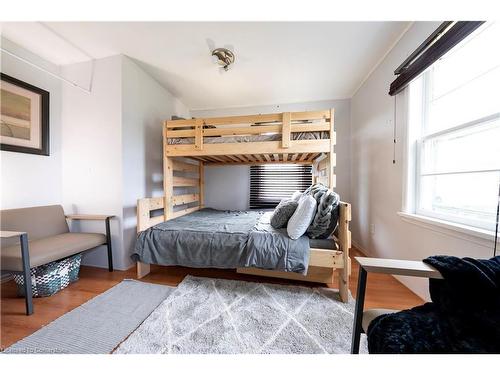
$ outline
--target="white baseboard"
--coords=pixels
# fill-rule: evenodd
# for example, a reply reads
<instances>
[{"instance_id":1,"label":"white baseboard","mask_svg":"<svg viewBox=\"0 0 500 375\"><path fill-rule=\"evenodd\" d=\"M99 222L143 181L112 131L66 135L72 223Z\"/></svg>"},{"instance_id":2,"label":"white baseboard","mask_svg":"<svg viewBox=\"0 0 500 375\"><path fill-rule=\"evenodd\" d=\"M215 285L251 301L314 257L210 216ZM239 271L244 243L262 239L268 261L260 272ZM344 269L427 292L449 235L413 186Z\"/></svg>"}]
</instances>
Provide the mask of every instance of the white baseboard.
<instances>
[{"instance_id":1,"label":"white baseboard","mask_svg":"<svg viewBox=\"0 0 500 375\"><path fill-rule=\"evenodd\" d=\"M356 242L352 240L351 241L352 245L366 256L371 256L371 252L361 246Z\"/></svg>"}]
</instances>

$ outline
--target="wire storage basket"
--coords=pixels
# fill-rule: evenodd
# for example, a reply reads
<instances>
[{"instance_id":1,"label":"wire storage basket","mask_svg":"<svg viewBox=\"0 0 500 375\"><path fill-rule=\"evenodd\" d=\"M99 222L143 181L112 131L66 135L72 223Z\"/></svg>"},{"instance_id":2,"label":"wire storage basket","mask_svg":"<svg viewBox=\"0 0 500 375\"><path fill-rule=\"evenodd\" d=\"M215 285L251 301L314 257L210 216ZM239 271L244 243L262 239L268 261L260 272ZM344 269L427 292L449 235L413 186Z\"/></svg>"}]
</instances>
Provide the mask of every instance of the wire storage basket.
<instances>
[{"instance_id":1,"label":"wire storage basket","mask_svg":"<svg viewBox=\"0 0 500 375\"><path fill-rule=\"evenodd\" d=\"M32 284L32 293L33 297L45 297L50 296L65 288L70 284L78 280L82 254L80 253L69 257L43 265L31 268L30 272ZM14 279L17 285L17 291L19 296L25 296L23 274L17 271L14 275Z\"/></svg>"}]
</instances>

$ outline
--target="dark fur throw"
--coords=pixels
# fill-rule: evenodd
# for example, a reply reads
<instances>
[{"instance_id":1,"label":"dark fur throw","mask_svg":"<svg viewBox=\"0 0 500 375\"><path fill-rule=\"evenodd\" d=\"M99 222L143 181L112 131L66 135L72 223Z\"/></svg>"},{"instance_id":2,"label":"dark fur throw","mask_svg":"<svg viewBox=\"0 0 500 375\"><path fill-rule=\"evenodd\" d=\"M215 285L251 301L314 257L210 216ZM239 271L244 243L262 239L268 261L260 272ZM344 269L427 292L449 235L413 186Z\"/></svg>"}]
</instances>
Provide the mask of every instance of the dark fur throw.
<instances>
[{"instance_id":1,"label":"dark fur throw","mask_svg":"<svg viewBox=\"0 0 500 375\"><path fill-rule=\"evenodd\" d=\"M428 282L432 302L407 310L392 314L383 315L373 320L367 330L369 353L500 353L500 256L485 260L447 256L432 256L423 261L440 271L444 279L432 279Z\"/></svg>"}]
</instances>

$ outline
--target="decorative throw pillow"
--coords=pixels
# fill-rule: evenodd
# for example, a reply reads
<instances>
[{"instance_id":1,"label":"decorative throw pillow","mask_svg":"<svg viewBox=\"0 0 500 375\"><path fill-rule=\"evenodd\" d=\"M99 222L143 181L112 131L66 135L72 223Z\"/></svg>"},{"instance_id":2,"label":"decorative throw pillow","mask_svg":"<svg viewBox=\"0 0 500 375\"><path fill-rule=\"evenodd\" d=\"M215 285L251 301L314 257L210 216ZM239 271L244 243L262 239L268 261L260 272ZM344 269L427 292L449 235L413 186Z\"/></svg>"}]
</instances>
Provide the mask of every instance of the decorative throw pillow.
<instances>
[{"instance_id":1,"label":"decorative throw pillow","mask_svg":"<svg viewBox=\"0 0 500 375\"><path fill-rule=\"evenodd\" d=\"M315 183L306 189L303 194L305 195L308 194L313 195L313 196L320 191L327 190L329 188L321 183Z\"/></svg>"},{"instance_id":2,"label":"decorative throw pillow","mask_svg":"<svg viewBox=\"0 0 500 375\"><path fill-rule=\"evenodd\" d=\"M315 216L312 221L307 230L307 235L311 238L328 238L336 229L338 222L339 206L340 198L338 194L332 191L322 184L316 184L309 188L309 194L317 201L317 208Z\"/></svg>"},{"instance_id":3,"label":"decorative throw pillow","mask_svg":"<svg viewBox=\"0 0 500 375\"><path fill-rule=\"evenodd\" d=\"M294 201L298 202L302 195L302 194L299 190L295 191L292 195L290 199Z\"/></svg>"},{"instance_id":4,"label":"decorative throw pillow","mask_svg":"<svg viewBox=\"0 0 500 375\"><path fill-rule=\"evenodd\" d=\"M283 199L278 205L273 212L271 216L270 221L271 226L277 229L286 227L289 220L294 213L298 206L298 202L290 199Z\"/></svg>"},{"instance_id":5,"label":"decorative throw pillow","mask_svg":"<svg viewBox=\"0 0 500 375\"><path fill-rule=\"evenodd\" d=\"M303 235L306 231L314 217L316 210L317 205L316 201L312 196L308 195L304 195L299 201L298 206L291 218L289 220L287 226L287 232L289 237L293 239L297 239Z\"/></svg>"}]
</instances>

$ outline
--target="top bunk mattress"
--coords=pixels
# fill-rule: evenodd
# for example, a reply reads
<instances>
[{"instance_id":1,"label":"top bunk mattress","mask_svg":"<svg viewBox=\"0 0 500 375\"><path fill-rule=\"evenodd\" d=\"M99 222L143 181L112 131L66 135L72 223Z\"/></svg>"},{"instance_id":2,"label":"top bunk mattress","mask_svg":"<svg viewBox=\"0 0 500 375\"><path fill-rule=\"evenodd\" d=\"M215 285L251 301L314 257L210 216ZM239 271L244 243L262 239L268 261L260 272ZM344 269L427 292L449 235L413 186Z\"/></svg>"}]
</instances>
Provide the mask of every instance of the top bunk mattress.
<instances>
[{"instance_id":1,"label":"top bunk mattress","mask_svg":"<svg viewBox=\"0 0 500 375\"><path fill-rule=\"evenodd\" d=\"M230 143L242 143L255 142L276 141L280 141L282 138L282 134L276 133L272 134L249 135L235 136L205 136L203 139L203 143L207 144ZM329 139L329 133L325 131L317 131L315 132L295 132L291 133L291 140L310 140ZM195 137L185 137L183 138L168 138L168 144L174 145L179 144L195 144Z\"/></svg>"}]
</instances>

